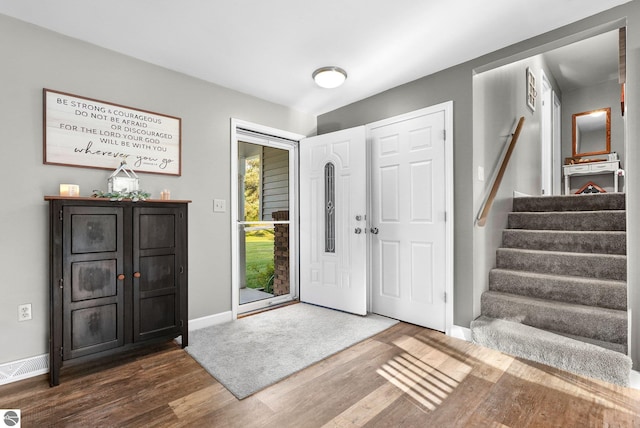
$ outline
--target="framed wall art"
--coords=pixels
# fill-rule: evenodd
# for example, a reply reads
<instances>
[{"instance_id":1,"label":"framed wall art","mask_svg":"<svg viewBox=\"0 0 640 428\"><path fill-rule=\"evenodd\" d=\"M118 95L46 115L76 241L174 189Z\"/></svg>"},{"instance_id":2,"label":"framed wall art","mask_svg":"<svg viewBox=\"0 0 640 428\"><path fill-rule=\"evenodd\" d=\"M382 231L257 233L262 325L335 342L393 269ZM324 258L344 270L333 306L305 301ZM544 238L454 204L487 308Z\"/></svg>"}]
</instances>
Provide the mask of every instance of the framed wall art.
<instances>
[{"instance_id":1,"label":"framed wall art","mask_svg":"<svg viewBox=\"0 0 640 428\"><path fill-rule=\"evenodd\" d=\"M181 175L181 122L180 118L47 89L43 90L44 115L43 126L44 163L49 164L114 170L124 161L132 171L173 175Z\"/></svg>"},{"instance_id":2,"label":"framed wall art","mask_svg":"<svg viewBox=\"0 0 640 428\"><path fill-rule=\"evenodd\" d=\"M536 89L536 79L531 69L528 66L526 69L526 100L527 106L532 110L530 111L535 111L536 105L537 90Z\"/></svg>"}]
</instances>

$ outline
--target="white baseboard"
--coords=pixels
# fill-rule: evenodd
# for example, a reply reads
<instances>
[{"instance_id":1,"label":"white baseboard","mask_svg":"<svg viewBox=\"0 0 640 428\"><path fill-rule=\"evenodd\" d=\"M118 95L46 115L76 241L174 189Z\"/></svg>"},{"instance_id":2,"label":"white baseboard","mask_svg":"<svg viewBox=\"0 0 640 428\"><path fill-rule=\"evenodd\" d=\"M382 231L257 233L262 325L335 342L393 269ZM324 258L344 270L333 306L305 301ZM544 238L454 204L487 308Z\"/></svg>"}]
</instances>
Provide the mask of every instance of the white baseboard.
<instances>
[{"instance_id":1,"label":"white baseboard","mask_svg":"<svg viewBox=\"0 0 640 428\"><path fill-rule=\"evenodd\" d=\"M632 370L630 376L630 387L637 390L640 390L640 372L638 371Z\"/></svg>"},{"instance_id":2,"label":"white baseboard","mask_svg":"<svg viewBox=\"0 0 640 428\"><path fill-rule=\"evenodd\" d=\"M38 356L11 362L0 364L0 385L2 385L14 382L47 373L49 372L49 353ZM189 331L198 329L230 321L232 320L232 313L230 311L222 313L195 319L189 321Z\"/></svg>"},{"instance_id":3,"label":"white baseboard","mask_svg":"<svg viewBox=\"0 0 640 428\"><path fill-rule=\"evenodd\" d=\"M2 364L0 366L0 385L7 384L39 375L49 373L49 354L43 354L38 356Z\"/></svg>"},{"instance_id":4,"label":"white baseboard","mask_svg":"<svg viewBox=\"0 0 640 428\"><path fill-rule=\"evenodd\" d=\"M224 312L195 319L189 320L189 331L197 330L203 328L223 323L228 322L233 320L231 311L226 311L228 312Z\"/></svg>"},{"instance_id":5,"label":"white baseboard","mask_svg":"<svg viewBox=\"0 0 640 428\"><path fill-rule=\"evenodd\" d=\"M463 327L455 325L454 324L451 330L450 335L450 336L456 338L468 341L472 341L471 330L468 328Z\"/></svg>"}]
</instances>

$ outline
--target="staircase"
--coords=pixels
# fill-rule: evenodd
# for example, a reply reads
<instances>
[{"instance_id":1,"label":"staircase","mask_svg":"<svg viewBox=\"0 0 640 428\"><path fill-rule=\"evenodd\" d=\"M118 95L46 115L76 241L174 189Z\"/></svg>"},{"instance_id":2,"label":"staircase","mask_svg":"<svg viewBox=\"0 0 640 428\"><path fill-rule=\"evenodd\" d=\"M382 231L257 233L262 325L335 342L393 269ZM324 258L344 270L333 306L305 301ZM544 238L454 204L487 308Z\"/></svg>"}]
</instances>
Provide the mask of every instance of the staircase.
<instances>
[{"instance_id":1,"label":"staircase","mask_svg":"<svg viewBox=\"0 0 640 428\"><path fill-rule=\"evenodd\" d=\"M627 353L626 232L625 194L621 193L589 194L591 195L517 198L513 200L513 212L509 214L508 227L503 233L503 245L497 251L495 268L489 273L489 289L481 297L481 317L472 322L471 327L474 342L523 358L554 366L575 373L627 386L632 363Z\"/></svg>"}]
</instances>

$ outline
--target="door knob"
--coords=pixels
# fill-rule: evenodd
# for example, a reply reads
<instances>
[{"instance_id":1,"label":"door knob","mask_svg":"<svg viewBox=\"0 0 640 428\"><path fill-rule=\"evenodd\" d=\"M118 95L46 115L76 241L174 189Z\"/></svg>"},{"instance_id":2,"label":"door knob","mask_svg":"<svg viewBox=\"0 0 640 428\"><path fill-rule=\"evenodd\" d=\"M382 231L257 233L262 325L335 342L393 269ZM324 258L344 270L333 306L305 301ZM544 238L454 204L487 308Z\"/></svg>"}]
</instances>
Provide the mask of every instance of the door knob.
<instances>
[{"instance_id":1,"label":"door knob","mask_svg":"<svg viewBox=\"0 0 640 428\"><path fill-rule=\"evenodd\" d=\"M355 230L355 234L360 234L362 231L363 230L359 227L356 227Z\"/></svg>"},{"instance_id":2,"label":"door knob","mask_svg":"<svg viewBox=\"0 0 640 428\"><path fill-rule=\"evenodd\" d=\"M121 281L125 279L125 275L123 274L119 274L117 277L117 279Z\"/></svg>"},{"instance_id":3,"label":"door knob","mask_svg":"<svg viewBox=\"0 0 640 428\"><path fill-rule=\"evenodd\" d=\"M374 227L373 226L370 230L372 234L378 234L379 232L378 228Z\"/></svg>"},{"instance_id":4,"label":"door knob","mask_svg":"<svg viewBox=\"0 0 640 428\"><path fill-rule=\"evenodd\" d=\"M136 272L132 275L136 278L140 278L141 276L140 272Z\"/></svg>"}]
</instances>

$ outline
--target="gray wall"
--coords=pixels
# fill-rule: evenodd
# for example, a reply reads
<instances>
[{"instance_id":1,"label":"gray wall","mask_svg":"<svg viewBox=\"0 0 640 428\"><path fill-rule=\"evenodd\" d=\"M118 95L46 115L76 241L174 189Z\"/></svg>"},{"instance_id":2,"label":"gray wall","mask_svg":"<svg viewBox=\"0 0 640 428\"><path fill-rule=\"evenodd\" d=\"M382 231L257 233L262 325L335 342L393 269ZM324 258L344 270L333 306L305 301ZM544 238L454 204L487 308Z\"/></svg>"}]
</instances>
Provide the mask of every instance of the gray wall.
<instances>
[{"instance_id":1,"label":"gray wall","mask_svg":"<svg viewBox=\"0 0 640 428\"><path fill-rule=\"evenodd\" d=\"M530 195L541 195L541 98L537 97L535 109L530 109L526 103L525 78L527 68L532 72L538 83L538 94L541 95L542 72L546 76L554 91L559 92L555 81L551 75L542 55L537 55L532 57L495 68L473 76L474 135L473 156L473 172L482 167L485 171L485 181L480 181L475 173L473 177L474 201L474 213L478 213L482 207L482 203L491 186L490 177L498 171L502 152L511 141L508 136L514 131L514 127L521 116L526 119L502 181L488 220L484 227L474 227L474 300L473 315L475 319L480 313L480 296L488 287L488 271L495 266L495 254L502 241L502 230L506 227L508 214L511 210L514 191Z\"/></svg>"},{"instance_id":2,"label":"gray wall","mask_svg":"<svg viewBox=\"0 0 640 428\"><path fill-rule=\"evenodd\" d=\"M563 93L562 104L562 158L572 157L572 114L608 107L611 107L611 151L617 152L623 169L625 165L624 129L625 125L620 106L620 86L616 79L601 84L569 92ZM570 181L572 193L576 191L589 181L593 181L608 192L613 192L613 178L611 174L604 174L592 176L574 176ZM624 178L620 178L619 185L621 190L624 183ZM606 156L591 156L595 158L606 158Z\"/></svg>"},{"instance_id":3,"label":"gray wall","mask_svg":"<svg viewBox=\"0 0 640 428\"><path fill-rule=\"evenodd\" d=\"M640 87L637 79L640 68L640 2L631 2L592 17L432 75L420 79L325 114L318 117L318 132L323 133L361 125L449 100L454 101L455 235L455 250L454 323L466 327L474 317L482 290L475 288L473 278L473 270L484 270L484 257L474 253L474 234L475 198L472 190L474 185L474 152L483 151L486 144L495 144L495 141L478 141L472 138L474 126L481 126L473 116L473 95L472 80L475 69L487 67L495 62L509 63L532 55L531 51L539 52L542 46L564 39L576 40L602 26L610 28L612 24L627 23L627 114L629 118L637 117L640 104ZM638 182L638 171L640 148L633 142L638 140L639 124L637 120L627 120L626 166L628 218L637 218L640 213L640 195L634 191L634 183ZM640 226L635 222L628 222L628 280L630 306L636 311L640 310L639 274L640 264ZM630 351L637 368L640 363L640 341L632 339ZM632 321L630 338L638 337L640 330L640 317L634 317Z\"/></svg>"},{"instance_id":4,"label":"gray wall","mask_svg":"<svg viewBox=\"0 0 640 428\"><path fill-rule=\"evenodd\" d=\"M42 120L43 116L42 89L47 88L182 118L182 177L140 174L141 187L157 197L163 188L170 188L172 198L193 200L189 208L189 280L189 319L231 311L230 213L212 213L213 198L230 200L230 117L237 118L306 135L315 134L316 118L298 112L161 68L0 15L0 47L2 90L0 98L0 144L2 148L0 177L5 192L0 225L0 266L3 276L0 286L0 336L4 340L0 350L0 364L48 352L48 230L47 205L42 197L57 194L59 183L77 183L85 197L94 189L105 189L109 172L104 170L43 165ZM17 306L23 303L33 303L33 321L17 322Z\"/></svg>"}]
</instances>

